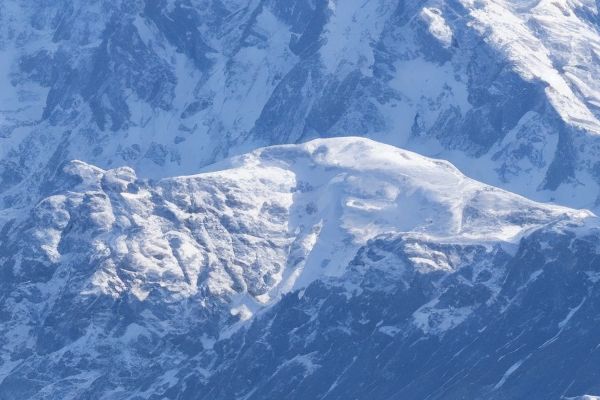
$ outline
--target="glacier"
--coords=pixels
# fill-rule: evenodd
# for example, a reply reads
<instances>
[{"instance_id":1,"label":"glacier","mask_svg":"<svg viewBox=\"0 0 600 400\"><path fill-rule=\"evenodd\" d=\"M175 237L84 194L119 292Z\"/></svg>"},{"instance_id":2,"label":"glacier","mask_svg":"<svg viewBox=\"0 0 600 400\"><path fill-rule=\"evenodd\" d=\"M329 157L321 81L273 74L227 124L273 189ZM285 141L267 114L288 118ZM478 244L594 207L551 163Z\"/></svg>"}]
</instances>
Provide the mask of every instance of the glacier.
<instances>
[{"instance_id":1,"label":"glacier","mask_svg":"<svg viewBox=\"0 0 600 400\"><path fill-rule=\"evenodd\" d=\"M600 173L600 4L594 0L3 0L0 4L0 399L409 399L594 399L600 392L596 327L598 321Z\"/></svg>"}]
</instances>

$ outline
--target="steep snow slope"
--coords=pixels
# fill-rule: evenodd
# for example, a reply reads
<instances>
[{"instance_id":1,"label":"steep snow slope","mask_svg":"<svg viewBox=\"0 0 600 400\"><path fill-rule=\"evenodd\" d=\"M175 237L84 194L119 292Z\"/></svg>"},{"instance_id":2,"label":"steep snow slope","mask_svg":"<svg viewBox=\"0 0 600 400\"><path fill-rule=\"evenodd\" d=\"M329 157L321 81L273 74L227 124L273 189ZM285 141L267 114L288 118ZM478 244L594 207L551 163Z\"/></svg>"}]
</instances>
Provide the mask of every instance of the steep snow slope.
<instances>
[{"instance_id":1,"label":"steep snow slope","mask_svg":"<svg viewBox=\"0 0 600 400\"><path fill-rule=\"evenodd\" d=\"M597 29L597 8L593 1L527 1L501 0L482 3L472 12L475 28L483 32L487 31L489 41L496 44L509 60L513 61L518 72L529 80L539 80L547 84L546 91L551 103L564 120L587 131L591 134L600 134L600 127L598 117L598 95L600 87L593 77L598 71L597 57L600 51L600 40Z\"/></svg>"},{"instance_id":2,"label":"steep snow slope","mask_svg":"<svg viewBox=\"0 0 600 400\"><path fill-rule=\"evenodd\" d=\"M360 287L360 279L347 276L354 257L373 238L385 242L401 234L410 261L421 273L450 274L476 261L493 270L487 284L496 293L505 272L494 260L514 253L521 238L546 225L562 224L572 230L583 224L596 224L589 212L535 203L522 197L470 180L448 163L361 138L318 139L305 144L269 147L223 162L198 175L150 181L137 178L129 167L105 171L78 161L65 164L45 189L48 195L29 212L12 218L0 233L2 360L0 366L0 398L80 398L88 396L130 398L135 393L143 398L157 391L156 387L142 396L144 381L166 388L175 385L167 376L183 373L185 362L200 362L202 374L211 375L215 346L227 339L265 307L277 304L281 296L322 279L340 279L344 288ZM415 314L415 326L433 334L453 328L473 311L439 308L434 301ZM383 261L372 252L372 261L364 266L398 277L371 282L382 291L408 286L395 281L405 275L399 263Z\"/></svg>"},{"instance_id":3,"label":"steep snow slope","mask_svg":"<svg viewBox=\"0 0 600 400\"><path fill-rule=\"evenodd\" d=\"M470 176L533 198L580 207L594 208L598 190L598 64L599 42L597 5L591 0L532 1L492 0L433 0L414 2L399 0L344 1L318 0L244 0L60 1L56 2L9 0L0 4L0 190L5 206L22 206L38 200L40 188L65 160L80 159L106 169L130 164L144 177L160 177L195 173L201 167L229 155L266 145L301 142L316 137L362 135L440 158L450 159Z\"/></svg>"}]
</instances>

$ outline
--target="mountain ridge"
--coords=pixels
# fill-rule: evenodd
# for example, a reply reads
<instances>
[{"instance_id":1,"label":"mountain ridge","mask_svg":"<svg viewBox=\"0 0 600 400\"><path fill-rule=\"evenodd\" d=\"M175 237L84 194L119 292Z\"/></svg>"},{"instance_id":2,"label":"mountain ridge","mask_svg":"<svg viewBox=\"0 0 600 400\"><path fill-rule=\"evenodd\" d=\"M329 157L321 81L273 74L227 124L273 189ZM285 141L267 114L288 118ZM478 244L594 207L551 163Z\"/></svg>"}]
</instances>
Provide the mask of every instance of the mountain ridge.
<instances>
[{"instance_id":1,"label":"mountain ridge","mask_svg":"<svg viewBox=\"0 0 600 400\"><path fill-rule=\"evenodd\" d=\"M144 397L143 380L153 378L153 395L169 388L167 398L198 398L201 392L211 397L211 376L229 364L219 358L222 347L245 341L239 338L289 302L290 295L302 300L304 291L321 286L362 298L371 292L385 296L402 290L417 291L417 281L431 279L420 306L404 316L411 332L416 330L425 337L442 337L461 328L476 315L480 300L452 300L466 305L456 308L444 298L488 296L493 305L502 297L506 265L528 241L534 246L547 246L536 236L581 237L584 242L598 233L597 219L592 213L539 203L468 179L448 162L431 159L361 137L317 139L302 145L283 145L259 149L191 176L150 180L138 179L130 167L105 171L79 161L67 163L48 188L48 196L30 212L7 224L0 237L3 269L2 292L4 372L0 379L0 394L7 398L45 398L43 393L64 398L103 396ZM192 394L182 386L190 362L195 386L205 381L208 387ZM392 338L402 329L389 324L377 329ZM454 279L470 269L473 282L465 286ZM178 377L174 382L160 377L167 369ZM78 374L87 382L97 382L97 386L80 386ZM133 372L132 365L148 365L152 367ZM32 385L27 374L34 374L39 383ZM133 374L131 380L120 379L118 374ZM124 390L108 383L107 379L125 386ZM58 388L56 373L64 375Z\"/></svg>"},{"instance_id":2,"label":"mountain ridge","mask_svg":"<svg viewBox=\"0 0 600 400\"><path fill-rule=\"evenodd\" d=\"M228 400L390 398L460 399L589 398L600 392L597 341L600 227L596 215L600 190L600 21L597 1L587 0L120 0L71 1L6 0L0 6L0 399Z\"/></svg>"},{"instance_id":3,"label":"mountain ridge","mask_svg":"<svg viewBox=\"0 0 600 400\"><path fill-rule=\"evenodd\" d=\"M347 2L336 7L335 2L298 0L288 5L277 2L184 0L176 2L157 1L128 3L98 2L93 6L74 3L61 8L58 4L8 2L1 13L6 28L0 36L5 94L1 108L4 119L0 140L4 206L37 200L28 188L41 186L40 175L71 159L81 159L104 168L130 165L145 177L191 174L219 159L263 146L306 141L318 137L360 135L453 162L474 178L538 200L594 209L597 195L597 138L598 114L594 74L600 45L596 5L591 1L545 1L525 3L503 0L476 2L464 0L430 1L409 5L402 1Z\"/></svg>"}]
</instances>

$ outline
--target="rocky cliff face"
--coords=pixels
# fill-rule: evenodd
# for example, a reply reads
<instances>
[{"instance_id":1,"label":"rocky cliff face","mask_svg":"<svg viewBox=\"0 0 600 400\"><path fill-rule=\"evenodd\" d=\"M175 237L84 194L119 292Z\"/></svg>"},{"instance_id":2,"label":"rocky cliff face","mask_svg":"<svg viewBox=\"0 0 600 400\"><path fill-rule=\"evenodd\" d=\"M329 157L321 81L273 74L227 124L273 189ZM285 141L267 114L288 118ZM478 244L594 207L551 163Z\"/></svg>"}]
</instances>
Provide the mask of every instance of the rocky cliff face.
<instances>
[{"instance_id":1,"label":"rocky cliff face","mask_svg":"<svg viewBox=\"0 0 600 400\"><path fill-rule=\"evenodd\" d=\"M359 0L215 0L77 1L7 0L0 5L0 399L214 399L571 398L599 391L595 332L599 226L594 214L574 208L597 209L600 123L600 23L597 4L590 0L538 1L496 0ZM437 158L429 159L399 147Z\"/></svg>"},{"instance_id":2,"label":"rocky cliff face","mask_svg":"<svg viewBox=\"0 0 600 400\"><path fill-rule=\"evenodd\" d=\"M317 137L360 135L451 160L472 177L542 200L554 199L566 205L594 207L597 194L598 83L600 40L596 6L593 1L531 2L500 0L477 2L462 0L408 2L393 0L335 2L330 0L267 1L157 0L147 1L43 2L6 1L0 8L3 93L0 104L3 118L0 136L2 191L5 205L21 204L31 197L31 187L39 187L65 160L82 159L107 169L129 164L143 176L152 177L194 173L201 167L231 154L266 145L301 142Z\"/></svg>"}]
</instances>

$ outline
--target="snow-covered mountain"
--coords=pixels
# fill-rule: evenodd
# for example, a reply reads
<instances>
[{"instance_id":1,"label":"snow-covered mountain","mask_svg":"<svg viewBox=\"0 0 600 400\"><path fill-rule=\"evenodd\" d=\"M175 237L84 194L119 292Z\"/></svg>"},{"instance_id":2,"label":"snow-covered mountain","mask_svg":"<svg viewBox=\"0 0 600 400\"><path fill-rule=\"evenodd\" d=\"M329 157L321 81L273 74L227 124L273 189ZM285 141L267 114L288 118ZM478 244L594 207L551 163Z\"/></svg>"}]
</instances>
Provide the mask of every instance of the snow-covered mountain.
<instances>
[{"instance_id":1,"label":"snow-covered mountain","mask_svg":"<svg viewBox=\"0 0 600 400\"><path fill-rule=\"evenodd\" d=\"M0 0L0 399L374 399L455 399L592 398L600 392L597 344L600 223L590 210L600 210L600 4L587 0Z\"/></svg>"},{"instance_id":2,"label":"snow-covered mountain","mask_svg":"<svg viewBox=\"0 0 600 400\"><path fill-rule=\"evenodd\" d=\"M220 0L74 1L6 0L0 6L0 117L0 175L5 206L29 202L34 192L65 161L81 159L104 168L132 165L142 177L159 177L196 173L199 168L227 156L265 145L302 142L317 137L360 135L452 161L472 177L536 199L580 207L595 208L598 191L598 165L600 41L597 5L593 0L439 0L417 1L391 0Z\"/></svg>"},{"instance_id":3,"label":"snow-covered mountain","mask_svg":"<svg viewBox=\"0 0 600 400\"><path fill-rule=\"evenodd\" d=\"M578 327L567 323L587 297L597 281L598 223L592 213L538 203L469 179L450 164L361 138L335 138L266 148L220 163L201 174L150 181L137 178L132 168L119 168L106 171L77 160L64 166L45 189L49 194L28 213L16 215L3 229L0 244L3 278L0 285L2 356L0 397L8 399L155 398L280 398L283 389L293 398L345 398L357 388L332 381L346 379L351 359L366 350L360 346L346 352L317 350L324 345L346 346L350 340L377 347L381 338L433 342L472 330L474 325L496 323L489 313L501 319L523 311L521 298L550 279L587 288L561 298L552 315L543 315L545 334L536 336L536 342ZM553 290L533 300L542 304L560 294ZM389 383L372 392L379 397L397 387ZM427 346L414 362L423 362L436 347ZM489 388L482 384L470 388L469 394L486 394ZM429 394L446 393L441 382L434 381ZM324 376L316 371L328 362L338 365ZM292 349L278 345L280 335L295 343ZM299 373L309 381L290 381L289 373ZM501 380L508 373L498 367L491 376ZM230 375L239 368L249 371L234 379ZM509 335L496 346L512 346ZM506 360L512 360L526 350L521 349ZM569 267L558 262L570 257ZM265 341L254 338L258 329ZM264 359L263 347L272 348ZM389 367L381 367L383 380ZM564 321L552 328L556 318Z\"/></svg>"}]
</instances>

